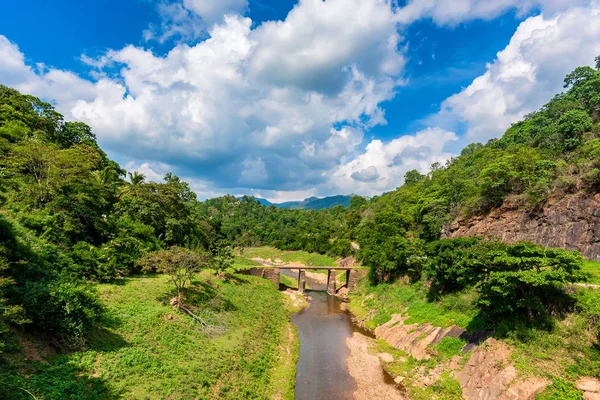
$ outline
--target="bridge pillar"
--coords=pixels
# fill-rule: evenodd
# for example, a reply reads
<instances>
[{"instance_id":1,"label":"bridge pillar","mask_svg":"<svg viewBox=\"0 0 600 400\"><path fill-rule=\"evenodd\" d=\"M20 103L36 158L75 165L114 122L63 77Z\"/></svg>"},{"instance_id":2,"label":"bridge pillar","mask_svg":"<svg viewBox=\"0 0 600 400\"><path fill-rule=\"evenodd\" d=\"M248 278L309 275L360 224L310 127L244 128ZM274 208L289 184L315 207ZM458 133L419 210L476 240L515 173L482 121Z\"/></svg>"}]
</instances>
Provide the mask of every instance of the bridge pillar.
<instances>
[{"instance_id":1,"label":"bridge pillar","mask_svg":"<svg viewBox=\"0 0 600 400\"><path fill-rule=\"evenodd\" d=\"M300 269L299 271L298 280L298 292L303 294L305 292L306 282L305 274L305 270Z\"/></svg>"},{"instance_id":2,"label":"bridge pillar","mask_svg":"<svg viewBox=\"0 0 600 400\"><path fill-rule=\"evenodd\" d=\"M328 270L327 289L328 294L333 295L337 294L336 293L336 279L335 270Z\"/></svg>"},{"instance_id":3,"label":"bridge pillar","mask_svg":"<svg viewBox=\"0 0 600 400\"><path fill-rule=\"evenodd\" d=\"M346 275L345 273L346 281L346 285L345 285L348 290L350 289L350 280L351 270L346 270Z\"/></svg>"}]
</instances>

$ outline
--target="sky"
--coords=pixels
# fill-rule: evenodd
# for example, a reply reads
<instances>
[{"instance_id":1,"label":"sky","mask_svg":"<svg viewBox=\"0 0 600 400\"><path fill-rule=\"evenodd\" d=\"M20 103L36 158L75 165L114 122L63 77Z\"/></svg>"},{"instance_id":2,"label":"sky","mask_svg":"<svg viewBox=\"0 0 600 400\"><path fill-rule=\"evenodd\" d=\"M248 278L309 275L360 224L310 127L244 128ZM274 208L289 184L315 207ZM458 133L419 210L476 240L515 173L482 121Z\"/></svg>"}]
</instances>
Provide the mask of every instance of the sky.
<instances>
[{"instance_id":1,"label":"sky","mask_svg":"<svg viewBox=\"0 0 600 400\"><path fill-rule=\"evenodd\" d=\"M169 171L188 181L201 199L227 194L259 196L277 202L338 194L378 195L401 186L405 172L414 169L426 174L434 162L444 163L471 142L485 143L562 91L563 77L579 65L592 65L600 50L600 2L585 0L265 0L105 0L101 2L31 0L4 4L0 19L0 83L49 101L69 120L83 121L92 127L102 148L127 171L138 171L157 182Z\"/></svg>"}]
</instances>

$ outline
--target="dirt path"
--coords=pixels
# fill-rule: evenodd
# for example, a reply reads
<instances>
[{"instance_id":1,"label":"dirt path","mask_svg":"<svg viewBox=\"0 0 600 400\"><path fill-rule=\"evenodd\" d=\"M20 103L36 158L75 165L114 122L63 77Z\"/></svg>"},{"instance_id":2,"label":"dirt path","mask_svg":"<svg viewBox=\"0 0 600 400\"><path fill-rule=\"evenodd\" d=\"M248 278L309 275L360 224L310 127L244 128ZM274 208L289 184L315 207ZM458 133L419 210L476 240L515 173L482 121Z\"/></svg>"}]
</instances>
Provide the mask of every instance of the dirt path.
<instances>
[{"instance_id":1,"label":"dirt path","mask_svg":"<svg viewBox=\"0 0 600 400\"><path fill-rule=\"evenodd\" d=\"M395 399L404 399L400 392L391 385L385 382L383 371L378 357L369 353L369 347L373 340L358 332L354 332L352 336L346 339L346 343L350 351L347 361L348 368L351 375L355 380L358 388L352 397L356 400Z\"/></svg>"}]
</instances>

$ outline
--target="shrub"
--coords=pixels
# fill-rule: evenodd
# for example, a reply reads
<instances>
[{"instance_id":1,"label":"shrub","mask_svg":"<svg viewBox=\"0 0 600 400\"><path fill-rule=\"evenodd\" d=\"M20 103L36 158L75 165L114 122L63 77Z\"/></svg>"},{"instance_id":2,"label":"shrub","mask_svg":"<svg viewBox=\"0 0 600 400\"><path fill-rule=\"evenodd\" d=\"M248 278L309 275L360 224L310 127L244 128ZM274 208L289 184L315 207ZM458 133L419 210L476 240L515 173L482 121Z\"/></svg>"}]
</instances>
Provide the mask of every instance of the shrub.
<instances>
[{"instance_id":1,"label":"shrub","mask_svg":"<svg viewBox=\"0 0 600 400\"><path fill-rule=\"evenodd\" d=\"M90 286L85 286L66 277L60 277L59 279L51 281L28 282L25 288L24 299L24 305L36 328L54 335L73 347L79 347L83 345L86 333L99 321L102 313L102 306Z\"/></svg>"}]
</instances>

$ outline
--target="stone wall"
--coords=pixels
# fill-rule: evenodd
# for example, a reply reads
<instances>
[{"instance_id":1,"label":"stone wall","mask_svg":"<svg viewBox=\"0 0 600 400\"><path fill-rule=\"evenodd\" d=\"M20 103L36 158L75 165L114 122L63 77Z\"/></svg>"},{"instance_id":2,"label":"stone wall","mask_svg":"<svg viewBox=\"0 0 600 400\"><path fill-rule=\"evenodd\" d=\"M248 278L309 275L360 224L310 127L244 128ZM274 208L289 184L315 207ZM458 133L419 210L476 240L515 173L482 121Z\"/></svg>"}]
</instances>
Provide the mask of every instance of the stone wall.
<instances>
[{"instance_id":1,"label":"stone wall","mask_svg":"<svg viewBox=\"0 0 600 400\"><path fill-rule=\"evenodd\" d=\"M279 288L280 276L280 268L267 268L259 267L257 268L253 268L243 271L250 275L264 278L269 280L274 283Z\"/></svg>"},{"instance_id":2,"label":"stone wall","mask_svg":"<svg viewBox=\"0 0 600 400\"><path fill-rule=\"evenodd\" d=\"M452 238L460 236L495 236L507 242L512 243L519 241L530 241L548 247L563 248L569 250L577 250L588 259L600 261L600 194L593 195L578 193L560 198L550 199L541 211L534 213L530 213L506 203L486 216L474 217L467 220L455 220L445 231L443 236Z\"/></svg>"}]
</instances>

